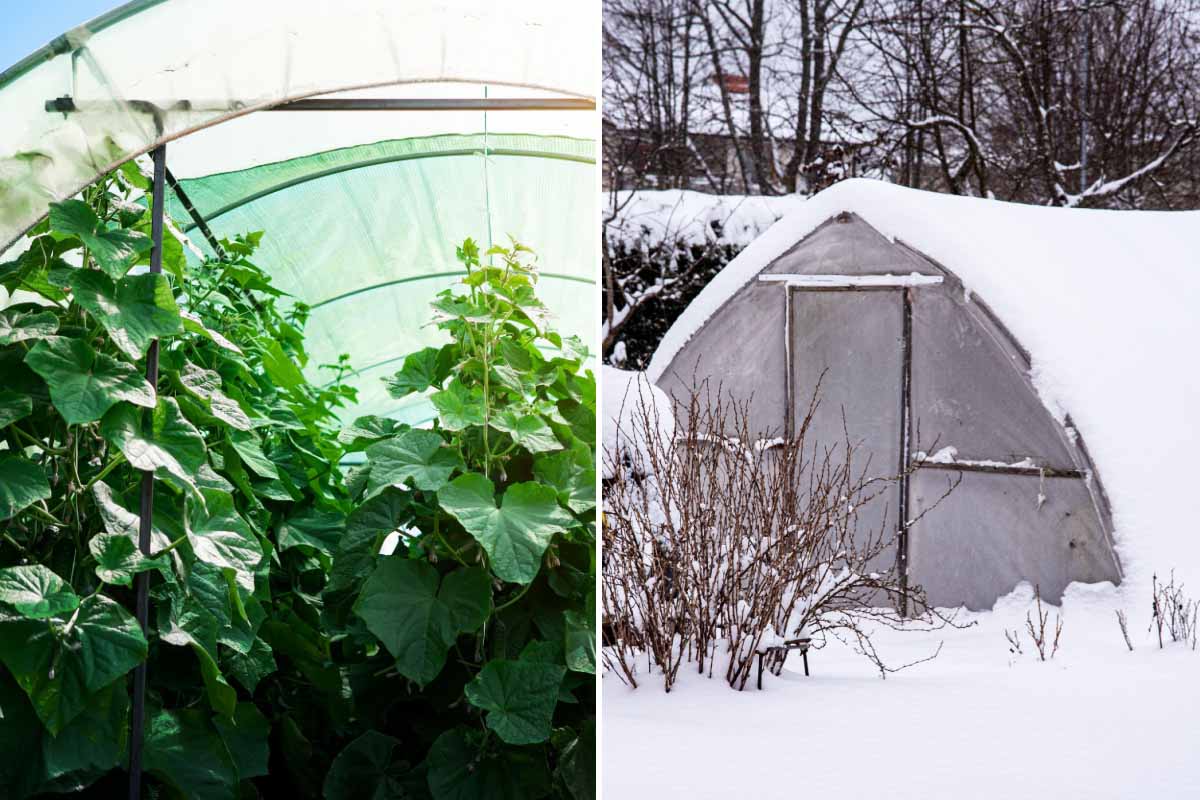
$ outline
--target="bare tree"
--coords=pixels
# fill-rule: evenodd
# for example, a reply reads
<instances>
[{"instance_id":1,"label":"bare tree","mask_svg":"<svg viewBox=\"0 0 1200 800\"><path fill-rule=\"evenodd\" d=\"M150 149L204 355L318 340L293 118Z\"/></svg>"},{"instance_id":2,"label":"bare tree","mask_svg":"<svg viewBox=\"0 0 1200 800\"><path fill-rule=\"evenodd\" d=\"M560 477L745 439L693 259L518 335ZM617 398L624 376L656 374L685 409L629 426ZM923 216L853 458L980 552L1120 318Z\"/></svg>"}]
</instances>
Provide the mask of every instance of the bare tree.
<instances>
[{"instance_id":1,"label":"bare tree","mask_svg":"<svg viewBox=\"0 0 1200 800\"><path fill-rule=\"evenodd\" d=\"M917 146L939 173L932 187L955 193L997 194L1007 199L1062 205L1133 207L1176 205L1180 188L1191 205L1196 201L1193 184L1170 171L1177 162L1185 162L1200 135L1197 99L1200 59L1196 44L1197 3L1193 0L915 0L911 3L884 2L874 8L864 39L876 52L875 69L850 82L862 104L891 128L891 136L911 147L916 132ZM901 177L909 184L921 183L920 168Z\"/></svg>"}]
</instances>

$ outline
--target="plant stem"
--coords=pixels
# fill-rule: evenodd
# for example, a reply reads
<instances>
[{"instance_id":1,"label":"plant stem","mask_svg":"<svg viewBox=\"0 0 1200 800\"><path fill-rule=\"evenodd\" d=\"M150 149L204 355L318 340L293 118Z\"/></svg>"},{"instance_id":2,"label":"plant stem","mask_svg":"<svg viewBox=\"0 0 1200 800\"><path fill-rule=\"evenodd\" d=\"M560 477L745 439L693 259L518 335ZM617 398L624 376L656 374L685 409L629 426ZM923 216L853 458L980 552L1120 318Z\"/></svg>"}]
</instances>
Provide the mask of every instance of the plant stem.
<instances>
[{"instance_id":1,"label":"plant stem","mask_svg":"<svg viewBox=\"0 0 1200 800\"><path fill-rule=\"evenodd\" d=\"M31 435L15 424L11 427L17 434L25 439L31 445L37 447L47 453L53 455L65 455L69 451L65 448L56 448L45 442Z\"/></svg>"},{"instance_id":2,"label":"plant stem","mask_svg":"<svg viewBox=\"0 0 1200 800\"><path fill-rule=\"evenodd\" d=\"M45 522L55 526L62 527L66 524L54 516L47 510L38 505L30 505L29 510Z\"/></svg>"},{"instance_id":3,"label":"plant stem","mask_svg":"<svg viewBox=\"0 0 1200 800\"><path fill-rule=\"evenodd\" d=\"M111 459L108 464L83 487L82 493L86 493L98 482L104 479L115 468L125 462L125 458L123 453L119 453Z\"/></svg>"},{"instance_id":4,"label":"plant stem","mask_svg":"<svg viewBox=\"0 0 1200 800\"><path fill-rule=\"evenodd\" d=\"M152 559L160 557L174 550L188 538L186 534L173 541L167 546L147 557Z\"/></svg>"},{"instance_id":5,"label":"plant stem","mask_svg":"<svg viewBox=\"0 0 1200 800\"><path fill-rule=\"evenodd\" d=\"M439 523L441 514L435 513L434 522L434 532L437 537L450 552L453 557L464 567L469 566L461 556L457 549L453 547L441 532Z\"/></svg>"},{"instance_id":6,"label":"plant stem","mask_svg":"<svg viewBox=\"0 0 1200 800\"><path fill-rule=\"evenodd\" d=\"M511 598L507 601L494 609L493 613L497 613L512 605L518 601L528 592L532 585L532 581L523 587L518 594Z\"/></svg>"}]
</instances>

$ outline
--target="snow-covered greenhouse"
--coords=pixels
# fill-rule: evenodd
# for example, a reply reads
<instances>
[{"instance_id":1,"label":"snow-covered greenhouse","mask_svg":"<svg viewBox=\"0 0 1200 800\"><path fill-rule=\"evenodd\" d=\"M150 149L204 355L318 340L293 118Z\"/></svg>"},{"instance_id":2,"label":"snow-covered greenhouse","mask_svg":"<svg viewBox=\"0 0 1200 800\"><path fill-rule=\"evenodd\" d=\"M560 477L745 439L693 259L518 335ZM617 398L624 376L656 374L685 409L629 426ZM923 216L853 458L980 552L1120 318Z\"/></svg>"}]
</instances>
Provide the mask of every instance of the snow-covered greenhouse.
<instances>
[{"instance_id":1,"label":"snow-covered greenhouse","mask_svg":"<svg viewBox=\"0 0 1200 800\"><path fill-rule=\"evenodd\" d=\"M1189 465L1177 459L1200 448L1187 399L1199 397L1196 374L1171 359L1179 343L1200 341L1195 307L1200 260L1200 216L1195 212L1118 212L1041 208L915 191L873 181L849 180L826 190L781 219L716 276L667 332L647 371L652 382L680 400L698 380L708 380L748 402L754 428L788 436L803 417L820 382L820 402L807 433L819 441L839 442L847 429L877 477L897 477L864 526L891 525L896 532L896 563L908 580L924 587L932 604L983 609L1027 580L1056 603L1070 582L1119 582L1131 570L1145 570L1180 519L1193 519L1197 501ZM1126 557L1128 541L1137 541L1138 563ZM950 475L959 482L940 504ZM1154 308L1154 319L1131 310Z\"/></svg>"}]
</instances>

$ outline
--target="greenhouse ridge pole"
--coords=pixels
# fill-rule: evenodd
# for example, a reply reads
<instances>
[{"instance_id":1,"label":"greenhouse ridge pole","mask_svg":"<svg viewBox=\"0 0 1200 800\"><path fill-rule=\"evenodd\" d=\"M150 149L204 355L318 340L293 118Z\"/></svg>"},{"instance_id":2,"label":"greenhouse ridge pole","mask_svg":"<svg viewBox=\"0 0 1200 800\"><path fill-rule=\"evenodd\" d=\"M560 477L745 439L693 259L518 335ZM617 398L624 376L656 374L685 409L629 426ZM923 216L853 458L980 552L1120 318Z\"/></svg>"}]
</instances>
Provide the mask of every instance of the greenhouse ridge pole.
<instances>
[{"instance_id":1,"label":"greenhouse ridge pole","mask_svg":"<svg viewBox=\"0 0 1200 800\"><path fill-rule=\"evenodd\" d=\"M147 662L142 662L135 670L131 717L129 776L129 800L140 800L141 792ZM164 220L166 157L165 145L161 145L152 151L153 165L153 178L151 216L151 230L152 246L149 272L159 275L162 271L162 249ZM143 554L150 555L153 507L154 471L145 471L142 477L139 517L139 548ZM144 636L148 630L149 590L149 571L142 571L135 576L136 617ZM159 343L157 338L150 343L147 353L146 380L157 390L159 366Z\"/></svg>"}]
</instances>

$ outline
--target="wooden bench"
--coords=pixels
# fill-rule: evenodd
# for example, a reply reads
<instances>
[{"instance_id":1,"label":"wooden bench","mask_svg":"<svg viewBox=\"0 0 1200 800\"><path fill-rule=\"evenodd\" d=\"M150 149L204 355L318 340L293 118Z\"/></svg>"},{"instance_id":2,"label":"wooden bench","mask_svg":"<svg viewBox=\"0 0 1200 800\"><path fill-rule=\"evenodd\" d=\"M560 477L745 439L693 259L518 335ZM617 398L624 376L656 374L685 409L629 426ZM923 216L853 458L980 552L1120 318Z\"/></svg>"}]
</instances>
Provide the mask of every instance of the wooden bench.
<instances>
[{"instance_id":1,"label":"wooden bench","mask_svg":"<svg viewBox=\"0 0 1200 800\"><path fill-rule=\"evenodd\" d=\"M787 640L781 645L775 645L758 650L758 666L757 687L761 691L764 668L769 669L773 675L780 675L788 654L791 650L799 650L802 657L805 677L809 676L809 668L807 654L813 640L809 637Z\"/></svg>"}]
</instances>

